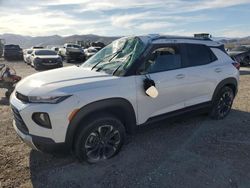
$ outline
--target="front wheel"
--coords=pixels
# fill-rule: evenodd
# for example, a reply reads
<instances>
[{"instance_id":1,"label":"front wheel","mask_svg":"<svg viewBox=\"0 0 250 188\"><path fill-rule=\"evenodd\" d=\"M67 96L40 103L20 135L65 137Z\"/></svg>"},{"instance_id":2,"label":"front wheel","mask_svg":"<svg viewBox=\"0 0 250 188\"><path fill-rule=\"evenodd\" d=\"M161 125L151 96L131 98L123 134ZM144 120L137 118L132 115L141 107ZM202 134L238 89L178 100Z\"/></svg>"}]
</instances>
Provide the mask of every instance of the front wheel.
<instances>
[{"instance_id":1,"label":"front wheel","mask_svg":"<svg viewBox=\"0 0 250 188\"><path fill-rule=\"evenodd\" d=\"M122 146L124 142L125 136L125 130L123 125L120 120L113 116L107 114L97 118L90 118L87 122L83 122L81 126L84 126L79 133L76 139L75 144L75 153L78 158L82 161L82 160L86 161L90 163L96 163L110 158L117 154Z\"/></svg>"},{"instance_id":2,"label":"front wheel","mask_svg":"<svg viewBox=\"0 0 250 188\"><path fill-rule=\"evenodd\" d=\"M34 69L38 71L39 70L40 70L39 66L35 63L34 64Z\"/></svg>"},{"instance_id":3,"label":"front wheel","mask_svg":"<svg viewBox=\"0 0 250 188\"><path fill-rule=\"evenodd\" d=\"M10 91L6 91L5 93L5 97L8 99L9 99L12 92Z\"/></svg>"},{"instance_id":4,"label":"front wheel","mask_svg":"<svg viewBox=\"0 0 250 188\"><path fill-rule=\"evenodd\" d=\"M224 119L230 112L233 102L235 96L233 90L229 87L225 87L223 88L222 88L216 97L213 103L212 109L210 115L212 119Z\"/></svg>"}]
</instances>

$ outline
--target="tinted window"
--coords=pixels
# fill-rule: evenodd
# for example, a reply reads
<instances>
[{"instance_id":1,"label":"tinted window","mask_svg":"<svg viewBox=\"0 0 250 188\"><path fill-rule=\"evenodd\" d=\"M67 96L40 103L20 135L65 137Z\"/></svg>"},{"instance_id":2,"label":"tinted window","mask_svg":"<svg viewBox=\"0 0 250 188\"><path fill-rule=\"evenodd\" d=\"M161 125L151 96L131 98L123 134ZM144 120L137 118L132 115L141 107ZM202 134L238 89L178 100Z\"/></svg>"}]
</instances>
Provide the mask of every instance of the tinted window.
<instances>
[{"instance_id":1,"label":"tinted window","mask_svg":"<svg viewBox=\"0 0 250 188\"><path fill-rule=\"evenodd\" d=\"M19 45L6 45L4 46L5 50L20 50L20 49Z\"/></svg>"},{"instance_id":2,"label":"tinted window","mask_svg":"<svg viewBox=\"0 0 250 188\"><path fill-rule=\"evenodd\" d=\"M68 48L82 48L80 46L72 44L67 45Z\"/></svg>"},{"instance_id":3,"label":"tinted window","mask_svg":"<svg viewBox=\"0 0 250 188\"><path fill-rule=\"evenodd\" d=\"M43 49L43 47L31 47L34 49Z\"/></svg>"},{"instance_id":4,"label":"tinted window","mask_svg":"<svg viewBox=\"0 0 250 188\"><path fill-rule=\"evenodd\" d=\"M210 49L210 48L204 45L194 44L187 44L185 45L186 55L185 59L186 61L186 66L193 66L204 65L212 62L216 60L217 59L213 53Z\"/></svg>"},{"instance_id":5,"label":"tinted window","mask_svg":"<svg viewBox=\"0 0 250 188\"><path fill-rule=\"evenodd\" d=\"M57 55L55 51L49 50L37 50L36 52L35 50L35 55Z\"/></svg>"},{"instance_id":6,"label":"tinted window","mask_svg":"<svg viewBox=\"0 0 250 188\"><path fill-rule=\"evenodd\" d=\"M152 73L165 71L172 70L176 69L181 68L181 58L179 49L176 47L162 47L164 48L159 48L153 51L148 60L142 65L145 67L141 68L145 70L145 72L147 72Z\"/></svg>"}]
</instances>

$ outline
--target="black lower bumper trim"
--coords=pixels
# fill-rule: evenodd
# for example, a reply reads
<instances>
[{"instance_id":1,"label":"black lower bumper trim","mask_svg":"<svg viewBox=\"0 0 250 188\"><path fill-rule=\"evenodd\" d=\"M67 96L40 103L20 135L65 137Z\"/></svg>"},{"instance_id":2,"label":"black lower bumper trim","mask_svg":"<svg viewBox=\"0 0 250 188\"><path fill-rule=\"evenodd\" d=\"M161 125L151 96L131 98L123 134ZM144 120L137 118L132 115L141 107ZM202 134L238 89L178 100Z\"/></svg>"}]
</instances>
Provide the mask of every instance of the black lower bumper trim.
<instances>
[{"instance_id":1,"label":"black lower bumper trim","mask_svg":"<svg viewBox=\"0 0 250 188\"><path fill-rule=\"evenodd\" d=\"M70 148L68 147L66 143L55 143L52 139L43 137L35 136L36 135L31 135L33 143L36 147L39 150L43 152L50 153L65 153L70 151Z\"/></svg>"}]
</instances>

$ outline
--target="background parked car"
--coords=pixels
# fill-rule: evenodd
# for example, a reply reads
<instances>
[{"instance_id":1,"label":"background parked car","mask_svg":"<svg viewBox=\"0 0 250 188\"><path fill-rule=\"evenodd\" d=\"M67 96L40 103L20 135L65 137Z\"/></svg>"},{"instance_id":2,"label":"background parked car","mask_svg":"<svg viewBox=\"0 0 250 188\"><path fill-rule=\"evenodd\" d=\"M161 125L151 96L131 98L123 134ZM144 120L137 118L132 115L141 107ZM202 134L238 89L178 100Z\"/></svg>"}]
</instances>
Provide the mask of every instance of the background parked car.
<instances>
[{"instance_id":1,"label":"background parked car","mask_svg":"<svg viewBox=\"0 0 250 188\"><path fill-rule=\"evenodd\" d=\"M51 50L55 51L57 54L59 50L59 47L52 47Z\"/></svg>"},{"instance_id":2,"label":"background parked car","mask_svg":"<svg viewBox=\"0 0 250 188\"><path fill-rule=\"evenodd\" d=\"M4 48L4 53L3 51L4 57L7 60L13 59L17 60L21 60L23 58L23 54L22 50L19 45L9 44L10 45L5 45Z\"/></svg>"},{"instance_id":3,"label":"background parked car","mask_svg":"<svg viewBox=\"0 0 250 188\"><path fill-rule=\"evenodd\" d=\"M85 58L84 53L81 46L74 44L66 44L61 48L59 49L58 54L63 58L61 59L66 60L66 62L76 61L80 61L81 62L85 61Z\"/></svg>"},{"instance_id":4,"label":"background parked car","mask_svg":"<svg viewBox=\"0 0 250 188\"><path fill-rule=\"evenodd\" d=\"M4 43L5 45L5 40L4 39L0 39L0 57L2 57L3 53Z\"/></svg>"},{"instance_id":5,"label":"background parked car","mask_svg":"<svg viewBox=\"0 0 250 188\"><path fill-rule=\"evenodd\" d=\"M229 54L231 58L235 60L241 64L241 66L246 66L250 64L250 46L244 45L246 46L239 46L235 48L231 49L233 50L228 51L228 55Z\"/></svg>"},{"instance_id":6,"label":"background parked car","mask_svg":"<svg viewBox=\"0 0 250 188\"><path fill-rule=\"evenodd\" d=\"M89 47L89 48L84 50L84 52L86 59L88 59L92 56L96 54L98 51L97 49L93 47Z\"/></svg>"},{"instance_id":7,"label":"background parked car","mask_svg":"<svg viewBox=\"0 0 250 188\"><path fill-rule=\"evenodd\" d=\"M58 55L55 51L47 49L36 49L38 50L34 50L31 55L31 66L33 66L36 70L43 69L58 68L63 66L62 58Z\"/></svg>"},{"instance_id":8,"label":"background parked car","mask_svg":"<svg viewBox=\"0 0 250 188\"><path fill-rule=\"evenodd\" d=\"M30 58L33 51L32 49L27 49L23 51L23 58L25 63L30 64L31 63L31 59Z\"/></svg>"}]
</instances>

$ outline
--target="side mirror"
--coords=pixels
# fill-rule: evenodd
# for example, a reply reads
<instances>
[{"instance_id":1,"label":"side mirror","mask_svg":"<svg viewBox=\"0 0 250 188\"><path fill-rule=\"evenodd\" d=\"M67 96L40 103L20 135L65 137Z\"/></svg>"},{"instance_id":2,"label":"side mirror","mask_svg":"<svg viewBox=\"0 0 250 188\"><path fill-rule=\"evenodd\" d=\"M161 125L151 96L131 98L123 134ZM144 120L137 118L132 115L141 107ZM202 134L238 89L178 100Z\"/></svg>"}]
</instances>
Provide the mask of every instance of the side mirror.
<instances>
[{"instance_id":1,"label":"side mirror","mask_svg":"<svg viewBox=\"0 0 250 188\"><path fill-rule=\"evenodd\" d=\"M144 81L144 86L145 92L148 96L152 98L156 98L158 95L158 91L156 87L155 86L155 82L152 80L148 78L147 77Z\"/></svg>"},{"instance_id":2,"label":"side mirror","mask_svg":"<svg viewBox=\"0 0 250 188\"><path fill-rule=\"evenodd\" d=\"M155 86L152 86L150 87L145 91L147 95L153 98L156 98L158 95L158 91Z\"/></svg>"}]
</instances>

